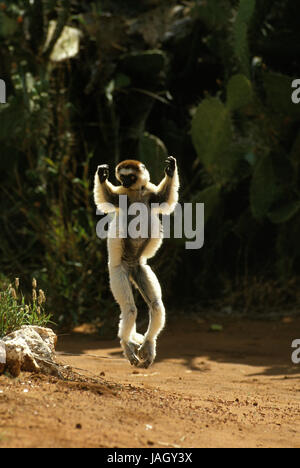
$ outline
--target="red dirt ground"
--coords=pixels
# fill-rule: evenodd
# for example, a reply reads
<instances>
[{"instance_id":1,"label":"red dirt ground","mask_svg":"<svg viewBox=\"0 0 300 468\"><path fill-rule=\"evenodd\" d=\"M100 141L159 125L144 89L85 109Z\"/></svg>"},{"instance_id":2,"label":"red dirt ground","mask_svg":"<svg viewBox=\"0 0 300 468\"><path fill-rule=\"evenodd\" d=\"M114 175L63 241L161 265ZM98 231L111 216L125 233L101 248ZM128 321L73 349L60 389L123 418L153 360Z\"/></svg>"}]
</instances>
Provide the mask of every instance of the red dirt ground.
<instances>
[{"instance_id":1,"label":"red dirt ground","mask_svg":"<svg viewBox=\"0 0 300 468\"><path fill-rule=\"evenodd\" d=\"M219 319L224 329L218 332L210 331L211 320L170 322L160 338L156 363L148 370L132 368L122 356L118 341L103 341L96 335L76 332L59 338L57 358L59 362L73 367L67 380L22 372L19 378L13 379L5 375L0 376L0 447L171 447L300 447L300 366L291 363L292 341L300 336L300 318L292 318L274 322Z\"/></svg>"}]
</instances>

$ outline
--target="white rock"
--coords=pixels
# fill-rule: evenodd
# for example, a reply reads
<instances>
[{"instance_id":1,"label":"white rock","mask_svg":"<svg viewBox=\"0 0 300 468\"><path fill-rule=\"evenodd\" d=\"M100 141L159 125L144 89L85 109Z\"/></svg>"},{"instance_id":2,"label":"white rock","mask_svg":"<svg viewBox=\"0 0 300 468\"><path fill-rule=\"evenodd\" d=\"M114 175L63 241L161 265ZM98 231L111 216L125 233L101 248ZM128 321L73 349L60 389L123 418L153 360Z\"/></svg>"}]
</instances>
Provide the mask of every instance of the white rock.
<instances>
[{"instance_id":1,"label":"white rock","mask_svg":"<svg viewBox=\"0 0 300 468\"><path fill-rule=\"evenodd\" d=\"M5 343L6 351L6 365L13 375L19 375L21 370L49 373L54 374L57 366L54 359L54 355L57 338L54 332L50 329L37 326L22 326L20 329L5 336L1 341Z\"/></svg>"}]
</instances>

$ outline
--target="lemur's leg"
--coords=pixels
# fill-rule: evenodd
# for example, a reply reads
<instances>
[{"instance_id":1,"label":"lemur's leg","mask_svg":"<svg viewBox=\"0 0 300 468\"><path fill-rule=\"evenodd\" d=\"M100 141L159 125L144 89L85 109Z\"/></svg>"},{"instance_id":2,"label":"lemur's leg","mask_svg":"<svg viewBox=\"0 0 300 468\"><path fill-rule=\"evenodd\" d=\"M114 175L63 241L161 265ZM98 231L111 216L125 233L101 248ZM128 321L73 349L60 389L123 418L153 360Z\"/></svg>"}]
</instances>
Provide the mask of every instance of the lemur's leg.
<instances>
[{"instance_id":1,"label":"lemur's leg","mask_svg":"<svg viewBox=\"0 0 300 468\"><path fill-rule=\"evenodd\" d=\"M153 362L156 356L156 341L158 336L165 324L165 309L162 300L161 288L156 276L149 265L138 265L132 272L131 276L132 280L139 290L149 307L149 326L144 338L144 341L138 352L138 356L142 362L138 367L149 367Z\"/></svg>"},{"instance_id":2,"label":"lemur's leg","mask_svg":"<svg viewBox=\"0 0 300 468\"><path fill-rule=\"evenodd\" d=\"M128 272L122 264L117 266L109 266L110 282L111 290L115 299L119 304L121 311L118 336L119 336L121 345L123 349L125 357L128 359L131 364L136 366L139 365L139 360L137 354L139 343L134 340L134 334L136 330L136 325L137 309L135 305L131 284L130 284Z\"/></svg>"}]
</instances>

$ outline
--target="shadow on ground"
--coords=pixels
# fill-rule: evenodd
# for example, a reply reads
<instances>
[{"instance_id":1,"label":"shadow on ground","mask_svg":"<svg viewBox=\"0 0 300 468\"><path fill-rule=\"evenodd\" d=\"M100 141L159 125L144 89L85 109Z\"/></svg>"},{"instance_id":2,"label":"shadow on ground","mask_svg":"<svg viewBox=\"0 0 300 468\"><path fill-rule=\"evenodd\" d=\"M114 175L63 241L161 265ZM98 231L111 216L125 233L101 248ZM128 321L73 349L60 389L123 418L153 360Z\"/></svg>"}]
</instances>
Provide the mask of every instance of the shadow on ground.
<instances>
[{"instance_id":1,"label":"shadow on ground","mask_svg":"<svg viewBox=\"0 0 300 468\"><path fill-rule=\"evenodd\" d=\"M170 320L159 339L157 357L156 362L171 360L176 360L187 369L195 371L204 372L208 371L207 362L240 364L254 367L248 375L254 377L259 375L280 376L284 379L300 375L300 365L292 364L291 355L293 351L291 344L293 340L300 337L300 318L292 318L277 322L269 321L253 321L242 319L231 320L218 318L219 323L222 327L222 331L215 332L211 331L212 320ZM72 353L80 355L84 353L92 353L95 349L100 359L124 360L121 350L117 339L107 341L95 334L74 332L69 335L60 336L57 349L58 353ZM205 358L205 362L200 360ZM255 368L259 368L256 373Z\"/></svg>"}]
</instances>

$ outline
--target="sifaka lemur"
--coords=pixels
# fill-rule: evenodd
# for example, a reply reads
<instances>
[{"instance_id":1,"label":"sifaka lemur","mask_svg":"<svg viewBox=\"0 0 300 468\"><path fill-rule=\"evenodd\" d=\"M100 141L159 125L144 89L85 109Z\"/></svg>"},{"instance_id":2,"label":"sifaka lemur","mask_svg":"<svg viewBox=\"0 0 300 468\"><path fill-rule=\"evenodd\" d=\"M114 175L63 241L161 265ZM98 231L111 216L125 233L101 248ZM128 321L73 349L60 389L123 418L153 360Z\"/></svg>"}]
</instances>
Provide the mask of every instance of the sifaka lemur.
<instances>
[{"instance_id":1,"label":"sifaka lemur","mask_svg":"<svg viewBox=\"0 0 300 468\"><path fill-rule=\"evenodd\" d=\"M156 344L157 338L165 324L165 310L162 300L161 288L158 279L147 263L148 259L154 256L161 244L163 235L159 218L159 214L169 214L173 212L178 200L179 180L176 159L170 155L166 161L165 176L158 186L150 183L150 175L144 164L135 160L126 160L119 163L115 170L116 179L120 182L121 186L115 186L108 181L109 173L109 167L105 164L98 166L94 182L94 198L97 208L105 213L115 212L115 216L110 226L108 236L108 264L111 290L115 299L120 306L121 312L118 336L125 356L133 366L148 368L152 364L156 356ZM127 196L128 212L135 202L142 203L148 213L146 221L150 220L150 228L157 221L159 228L159 234L154 235L148 230L146 235L140 236L122 235L120 230L115 230L122 214L121 194ZM136 286L149 308L149 326L144 336L136 332L137 309L134 300L132 285ZM109 235L114 230L117 235Z\"/></svg>"}]
</instances>

